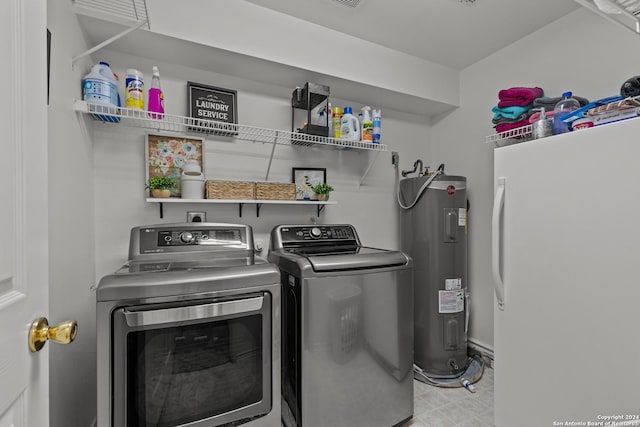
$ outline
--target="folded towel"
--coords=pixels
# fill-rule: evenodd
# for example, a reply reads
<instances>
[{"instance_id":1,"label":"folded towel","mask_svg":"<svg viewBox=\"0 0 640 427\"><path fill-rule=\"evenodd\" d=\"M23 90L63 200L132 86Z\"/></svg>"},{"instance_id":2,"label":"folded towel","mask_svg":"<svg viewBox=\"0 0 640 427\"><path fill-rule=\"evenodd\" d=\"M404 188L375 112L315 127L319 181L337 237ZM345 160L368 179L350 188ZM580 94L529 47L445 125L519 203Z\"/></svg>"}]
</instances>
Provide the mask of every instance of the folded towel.
<instances>
[{"instance_id":1,"label":"folded towel","mask_svg":"<svg viewBox=\"0 0 640 427\"><path fill-rule=\"evenodd\" d=\"M494 115L493 119L499 119L503 117L505 118L514 119L516 118L530 109L533 105L529 105L525 106L516 106L500 108L497 105L492 108Z\"/></svg>"},{"instance_id":2,"label":"folded towel","mask_svg":"<svg viewBox=\"0 0 640 427\"><path fill-rule=\"evenodd\" d=\"M543 97L537 98L533 101L533 108L541 107L545 107L545 110L549 111L553 111L554 107L559 101L563 99L562 97ZM585 98L573 95L572 97L578 101L581 107L587 105L589 102L589 100Z\"/></svg>"},{"instance_id":3,"label":"folded towel","mask_svg":"<svg viewBox=\"0 0 640 427\"><path fill-rule=\"evenodd\" d=\"M514 88L504 89L499 91L498 96L499 100L498 107L501 108L513 106L525 106L531 104L534 99L542 97L544 93L543 89L536 87L512 87Z\"/></svg>"},{"instance_id":4,"label":"folded towel","mask_svg":"<svg viewBox=\"0 0 640 427\"><path fill-rule=\"evenodd\" d=\"M530 120L526 119L519 122L511 123L504 123L498 124L495 128L497 133L501 133L506 131L525 126L529 125L529 121Z\"/></svg>"},{"instance_id":5,"label":"folded towel","mask_svg":"<svg viewBox=\"0 0 640 427\"><path fill-rule=\"evenodd\" d=\"M492 119L492 123L494 124L507 123L513 123L521 121L529 118L530 114L530 111L526 111L528 112L525 112L513 119L506 118L502 117L498 119Z\"/></svg>"}]
</instances>

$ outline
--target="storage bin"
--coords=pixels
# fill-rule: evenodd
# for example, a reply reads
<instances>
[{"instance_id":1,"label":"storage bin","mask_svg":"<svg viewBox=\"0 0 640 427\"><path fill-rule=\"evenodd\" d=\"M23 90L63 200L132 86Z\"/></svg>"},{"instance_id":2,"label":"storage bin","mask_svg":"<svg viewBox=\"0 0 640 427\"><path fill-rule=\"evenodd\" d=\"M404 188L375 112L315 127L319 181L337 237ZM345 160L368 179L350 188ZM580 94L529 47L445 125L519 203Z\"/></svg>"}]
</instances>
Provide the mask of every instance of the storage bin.
<instances>
[{"instance_id":1,"label":"storage bin","mask_svg":"<svg viewBox=\"0 0 640 427\"><path fill-rule=\"evenodd\" d=\"M296 185L293 183L279 183L257 182L255 186L256 192L256 199L261 200L296 200Z\"/></svg>"},{"instance_id":2,"label":"storage bin","mask_svg":"<svg viewBox=\"0 0 640 427\"><path fill-rule=\"evenodd\" d=\"M224 181L208 180L206 183L206 199L222 199L245 200L251 200L255 199L255 182L229 181Z\"/></svg>"}]
</instances>

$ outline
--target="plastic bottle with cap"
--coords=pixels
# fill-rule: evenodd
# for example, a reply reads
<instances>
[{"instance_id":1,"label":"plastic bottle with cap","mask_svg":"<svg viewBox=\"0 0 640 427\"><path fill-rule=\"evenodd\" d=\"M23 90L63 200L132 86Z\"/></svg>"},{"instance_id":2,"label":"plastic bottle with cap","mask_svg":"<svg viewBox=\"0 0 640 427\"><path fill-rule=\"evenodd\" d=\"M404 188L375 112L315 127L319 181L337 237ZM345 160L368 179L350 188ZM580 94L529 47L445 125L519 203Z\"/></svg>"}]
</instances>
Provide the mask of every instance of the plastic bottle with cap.
<instances>
[{"instance_id":1,"label":"plastic bottle with cap","mask_svg":"<svg viewBox=\"0 0 640 427\"><path fill-rule=\"evenodd\" d=\"M125 90L125 106L128 108L132 108L144 110L144 92L143 73L135 69L126 69Z\"/></svg>"},{"instance_id":2,"label":"plastic bottle with cap","mask_svg":"<svg viewBox=\"0 0 640 427\"><path fill-rule=\"evenodd\" d=\"M333 107L332 122L332 133L330 136L334 138L339 139L341 138L341 132L340 134L341 126L341 118L343 114L343 112L341 108L336 106Z\"/></svg>"},{"instance_id":3,"label":"plastic bottle with cap","mask_svg":"<svg viewBox=\"0 0 640 427\"><path fill-rule=\"evenodd\" d=\"M153 75L151 84L150 88L148 92L148 105L149 117L156 119L162 119L164 111L164 96L163 92L161 88L160 80L159 71L157 66L153 66Z\"/></svg>"},{"instance_id":4,"label":"plastic bottle with cap","mask_svg":"<svg viewBox=\"0 0 640 427\"><path fill-rule=\"evenodd\" d=\"M379 144L381 139L381 110L379 109L373 109L372 115L373 131L373 138L372 142L375 144Z\"/></svg>"},{"instance_id":5,"label":"plastic bottle with cap","mask_svg":"<svg viewBox=\"0 0 640 427\"><path fill-rule=\"evenodd\" d=\"M362 130L362 135L361 139L365 142L373 142L373 124L370 113L371 108L368 106L364 106L362 109L363 119L361 124Z\"/></svg>"},{"instance_id":6,"label":"plastic bottle with cap","mask_svg":"<svg viewBox=\"0 0 640 427\"><path fill-rule=\"evenodd\" d=\"M360 128L358 119L352 114L352 108L348 106L344 108L344 113L341 118L340 135L341 139L346 139L354 141L358 141L360 138Z\"/></svg>"},{"instance_id":7,"label":"plastic bottle with cap","mask_svg":"<svg viewBox=\"0 0 640 427\"><path fill-rule=\"evenodd\" d=\"M556 103L554 110L554 122L553 133L554 135L568 132L571 130L568 124L563 121L564 118L567 114L580 108L580 104L579 101L572 97L572 92L569 91L562 94L563 99Z\"/></svg>"},{"instance_id":8,"label":"plastic bottle with cap","mask_svg":"<svg viewBox=\"0 0 640 427\"><path fill-rule=\"evenodd\" d=\"M538 119L532 123L532 135L533 139L537 139L550 136L553 134L553 123L552 119L548 118L544 107L540 107L540 115Z\"/></svg>"},{"instance_id":9,"label":"plastic bottle with cap","mask_svg":"<svg viewBox=\"0 0 640 427\"><path fill-rule=\"evenodd\" d=\"M110 122L119 122L120 118L117 115L119 111L117 108L108 108L103 106L109 106L120 107L120 100L117 87L117 78L110 68L108 63L104 62L100 62L92 67L91 71L83 78L83 99L88 102L94 104L102 104L98 107L98 111L107 113L110 115L97 114L93 114L93 117L100 120Z\"/></svg>"}]
</instances>

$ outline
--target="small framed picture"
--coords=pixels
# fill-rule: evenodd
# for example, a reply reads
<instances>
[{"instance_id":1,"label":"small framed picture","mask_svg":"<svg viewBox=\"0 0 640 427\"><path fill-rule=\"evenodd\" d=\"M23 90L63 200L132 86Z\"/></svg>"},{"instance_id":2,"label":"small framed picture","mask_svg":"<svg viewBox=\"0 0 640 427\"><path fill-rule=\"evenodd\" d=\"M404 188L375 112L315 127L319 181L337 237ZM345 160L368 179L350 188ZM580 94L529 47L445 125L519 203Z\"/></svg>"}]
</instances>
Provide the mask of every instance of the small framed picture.
<instances>
[{"instance_id":1,"label":"small framed picture","mask_svg":"<svg viewBox=\"0 0 640 427\"><path fill-rule=\"evenodd\" d=\"M292 168L292 182L296 184L296 200L317 200L316 195L313 189L317 184L326 183L326 168Z\"/></svg>"},{"instance_id":2,"label":"small framed picture","mask_svg":"<svg viewBox=\"0 0 640 427\"><path fill-rule=\"evenodd\" d=\"M203 138L167 136L167 135L147 134L145 147L146 171L146 184L150 178L158 176L164 176L176 179L178 183L176 187L172 189L170 197L181 197L180 180L183 168L187 161L196 161L204 174L204 161Z\"/></svg>"},{"instance_id":3,"label":"small framed picture","mask_svg":"<svg viewBox=\"0 0 640 427\"><path fill-rule=\"evenodd\" d=\"M233 90L199 84L200 83L188 82L188 101L189 117L193 119L193 123L196 127L192 130L217 134L225 136L232 136L237 135L237 125L238 121L237 112L237 91Z\"/></svg>"}]
</instances>

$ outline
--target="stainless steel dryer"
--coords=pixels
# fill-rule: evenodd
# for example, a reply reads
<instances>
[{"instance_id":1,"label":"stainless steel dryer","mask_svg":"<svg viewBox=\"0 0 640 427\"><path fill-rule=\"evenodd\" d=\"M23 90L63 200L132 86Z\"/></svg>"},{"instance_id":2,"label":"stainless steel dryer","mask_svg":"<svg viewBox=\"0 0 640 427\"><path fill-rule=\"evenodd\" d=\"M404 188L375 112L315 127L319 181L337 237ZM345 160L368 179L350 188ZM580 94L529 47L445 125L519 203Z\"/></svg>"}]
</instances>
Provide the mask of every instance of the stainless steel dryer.
<instances>
[{"instance_id":1,"label":"stainless steel dryer","mask_svg":"<svg viewBox=\"0 0 640 427\"><path fill-rule=\"evenodd\" d=\"M401 252L362 246L353 225L280 225L272 231L268 258L280 268L283 289L282 300L283 341L282 414L286 427L315 427L338 426L361 427L389 427L397 425L412 417L413 411L413 292L411 259Z\"/></svg>"},{"instance_id":2,"label":"stainless steel dryer","mask_svg":"<svg viewBox=\"0 0 640 427\"><path fill-rule=\"evenodd\" d=\"M279 273L276 267L265 260L254 256L252 229L246 225L203 223L180 223L135 227L131 232L128 263L112 275L104 277L97 287L98 427L169 426L211 427L225 425L280 427L280 294Z\"/></svg>"}]
</instances>

